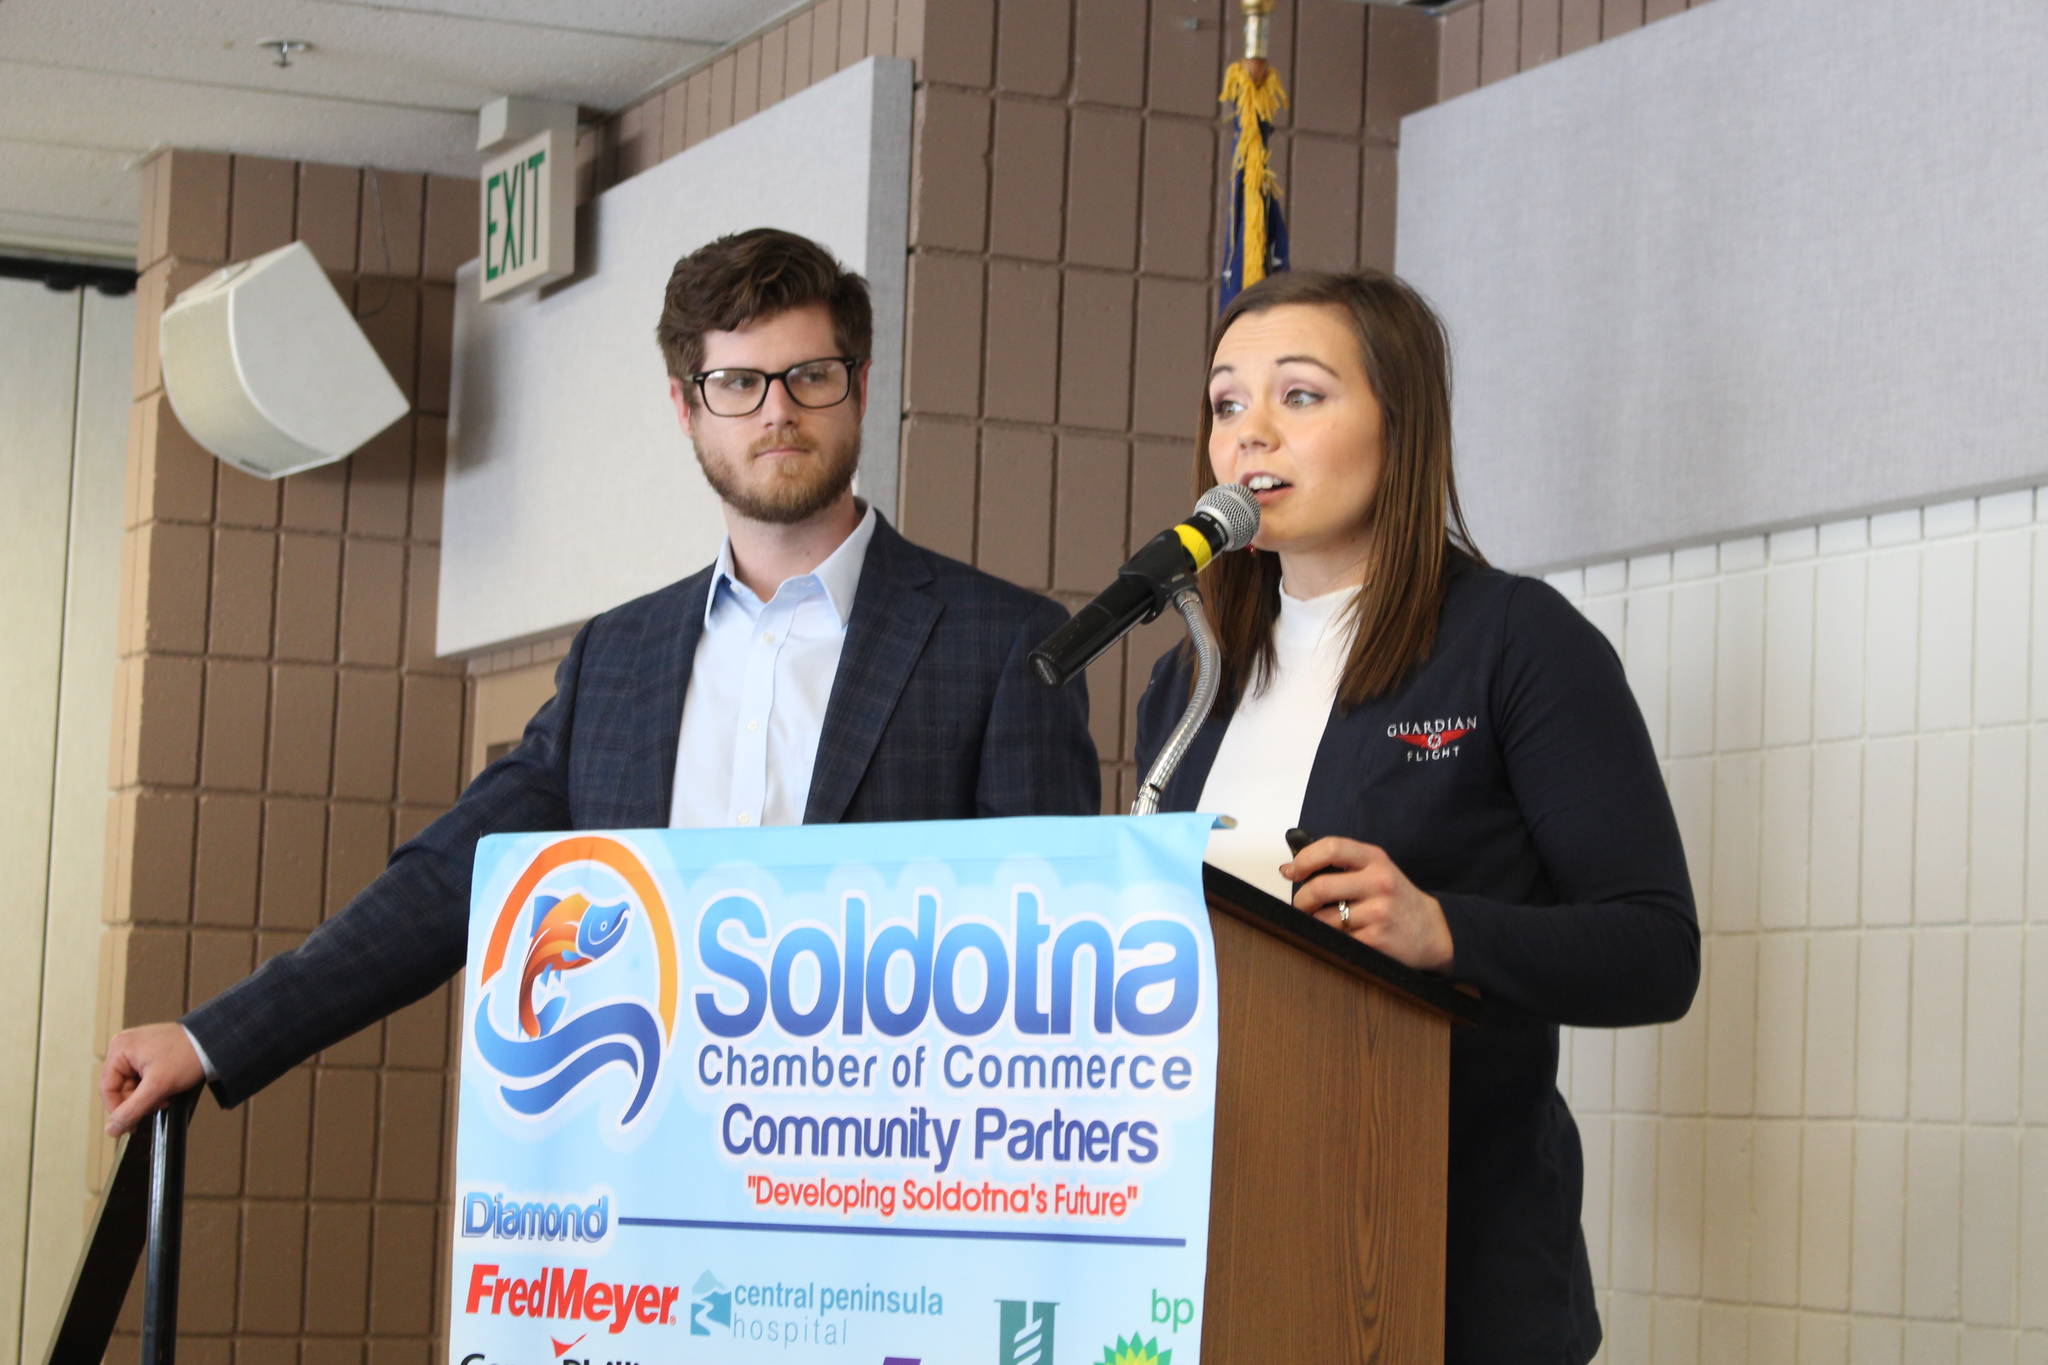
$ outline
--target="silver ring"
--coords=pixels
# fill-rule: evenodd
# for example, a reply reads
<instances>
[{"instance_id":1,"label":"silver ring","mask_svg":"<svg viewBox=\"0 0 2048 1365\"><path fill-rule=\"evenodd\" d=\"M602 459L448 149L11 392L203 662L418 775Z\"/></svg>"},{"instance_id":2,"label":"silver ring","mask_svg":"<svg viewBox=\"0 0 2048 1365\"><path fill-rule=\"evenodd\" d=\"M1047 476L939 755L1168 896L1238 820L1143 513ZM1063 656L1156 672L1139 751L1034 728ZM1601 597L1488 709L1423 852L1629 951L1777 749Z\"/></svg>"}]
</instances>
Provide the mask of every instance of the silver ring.
<instances>
[{"instance_id":1,"label":"silver ring","mask_svg":"<svg viewBox=\"0 0 2048 1365\"><path fill-rule=\"evenodd\" d=\"M1347 899L1338 903L1339 916L1338 921L1339 927L1349 929L1351 922L1351 908Z\"/></svg>"}]
</instances>

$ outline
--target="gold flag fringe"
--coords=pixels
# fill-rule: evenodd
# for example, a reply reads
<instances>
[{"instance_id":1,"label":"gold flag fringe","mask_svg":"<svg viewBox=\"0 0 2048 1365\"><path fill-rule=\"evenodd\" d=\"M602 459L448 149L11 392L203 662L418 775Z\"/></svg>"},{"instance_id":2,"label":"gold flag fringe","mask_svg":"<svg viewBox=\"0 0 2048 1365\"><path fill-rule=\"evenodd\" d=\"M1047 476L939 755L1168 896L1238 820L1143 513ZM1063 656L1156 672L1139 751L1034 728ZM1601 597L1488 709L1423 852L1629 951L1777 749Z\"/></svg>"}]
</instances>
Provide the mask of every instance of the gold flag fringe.
<instances>
[{"instance_id":1,"label":"gold flag fringe","mask_svg":"<svg viewBox=\"0 0 2048 1365\"><path fill-rule=\"evenodd\" d=\"M1232 170L1242 173L1244 221L1242 225L1241 259L1242 285L1247 288L1264 277L1268 252L1265 203L1266 194L1278 195L1278 186L1270 167L1262 123L1269 123L1289 101L1277 71L1268 67L1262 80L1255 81L1245 61L1233 61L1226 70L1219 102L1235 105L1238 123L1238 134Z\"/></svg>"}]
</instances>

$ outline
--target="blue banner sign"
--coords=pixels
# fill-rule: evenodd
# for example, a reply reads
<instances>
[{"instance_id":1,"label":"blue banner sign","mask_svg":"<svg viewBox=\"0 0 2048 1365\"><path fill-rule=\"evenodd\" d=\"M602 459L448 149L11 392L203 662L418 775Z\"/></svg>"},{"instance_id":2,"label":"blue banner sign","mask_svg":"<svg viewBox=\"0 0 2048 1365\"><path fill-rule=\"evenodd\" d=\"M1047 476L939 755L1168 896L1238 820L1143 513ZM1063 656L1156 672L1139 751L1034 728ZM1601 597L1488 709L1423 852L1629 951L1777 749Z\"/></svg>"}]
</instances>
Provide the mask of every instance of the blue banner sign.
<instances>
[{"instance_id":1,"label":"blue banner sign","mask_svg":"<svg viewBox=\"0 0 2048 1365\"><path fill-rule=\"evenodd\" d=\"M1199 1357L1213 1130L1217 984L1199 870L1211 819L1176 815L487 837L476 855L464 1016L449 1354L452 1365L861 1362L865 1365L1193 1365Z\"/></svg>"}]
</instances>

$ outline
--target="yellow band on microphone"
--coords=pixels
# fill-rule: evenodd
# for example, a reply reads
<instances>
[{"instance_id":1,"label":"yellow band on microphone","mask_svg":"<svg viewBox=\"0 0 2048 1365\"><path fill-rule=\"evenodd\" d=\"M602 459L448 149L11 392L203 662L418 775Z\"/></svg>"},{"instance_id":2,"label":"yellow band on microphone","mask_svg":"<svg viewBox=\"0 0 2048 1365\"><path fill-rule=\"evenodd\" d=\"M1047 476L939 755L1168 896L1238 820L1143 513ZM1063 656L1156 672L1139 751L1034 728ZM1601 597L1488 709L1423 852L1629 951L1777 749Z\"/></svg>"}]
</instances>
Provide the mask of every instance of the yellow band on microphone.
<instances>
[{"instance_id":1,"label":"yellow band on microphone","mask_svg":"<svg viewBox=\"0 0 2048 1365\"><path fill-rule=\"evenodd\" d=\"M1207 536L1187 522L1174 526L1174 531L1194 561L1195 569L1198 573L1206 567L1213 557L1213 551Z\"/></svg>"}]
</instances>

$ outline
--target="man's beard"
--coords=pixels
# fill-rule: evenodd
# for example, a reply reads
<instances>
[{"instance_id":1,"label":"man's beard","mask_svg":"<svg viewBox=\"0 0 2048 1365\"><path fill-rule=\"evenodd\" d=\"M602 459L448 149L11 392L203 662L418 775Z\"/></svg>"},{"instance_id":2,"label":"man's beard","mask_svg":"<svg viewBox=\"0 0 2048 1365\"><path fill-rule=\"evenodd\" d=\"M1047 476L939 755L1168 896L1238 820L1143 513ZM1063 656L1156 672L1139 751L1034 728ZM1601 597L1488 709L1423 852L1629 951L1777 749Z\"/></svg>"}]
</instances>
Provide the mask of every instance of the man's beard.
<instances>
[{"instance_id":1,"label":"man's beard","mask_svg":"<svg viewBox=\"0 0 2048 1365\"><path fill-rule=\"evenodd\" d=\"M736 463L723 456L709 456L701 444L695 449L704 476L723 502L739 514L757 522L783 525L798 524L835 503L849 489L859 461L860 433L856 426L841 445L824 445L792 433L772 433L753 442ZM778 471L764 490L742 486L734 465L742 467L761 451L780 448L803 449L823 456L800 474L785 475Z\"/></svg>"}]
</instances>

